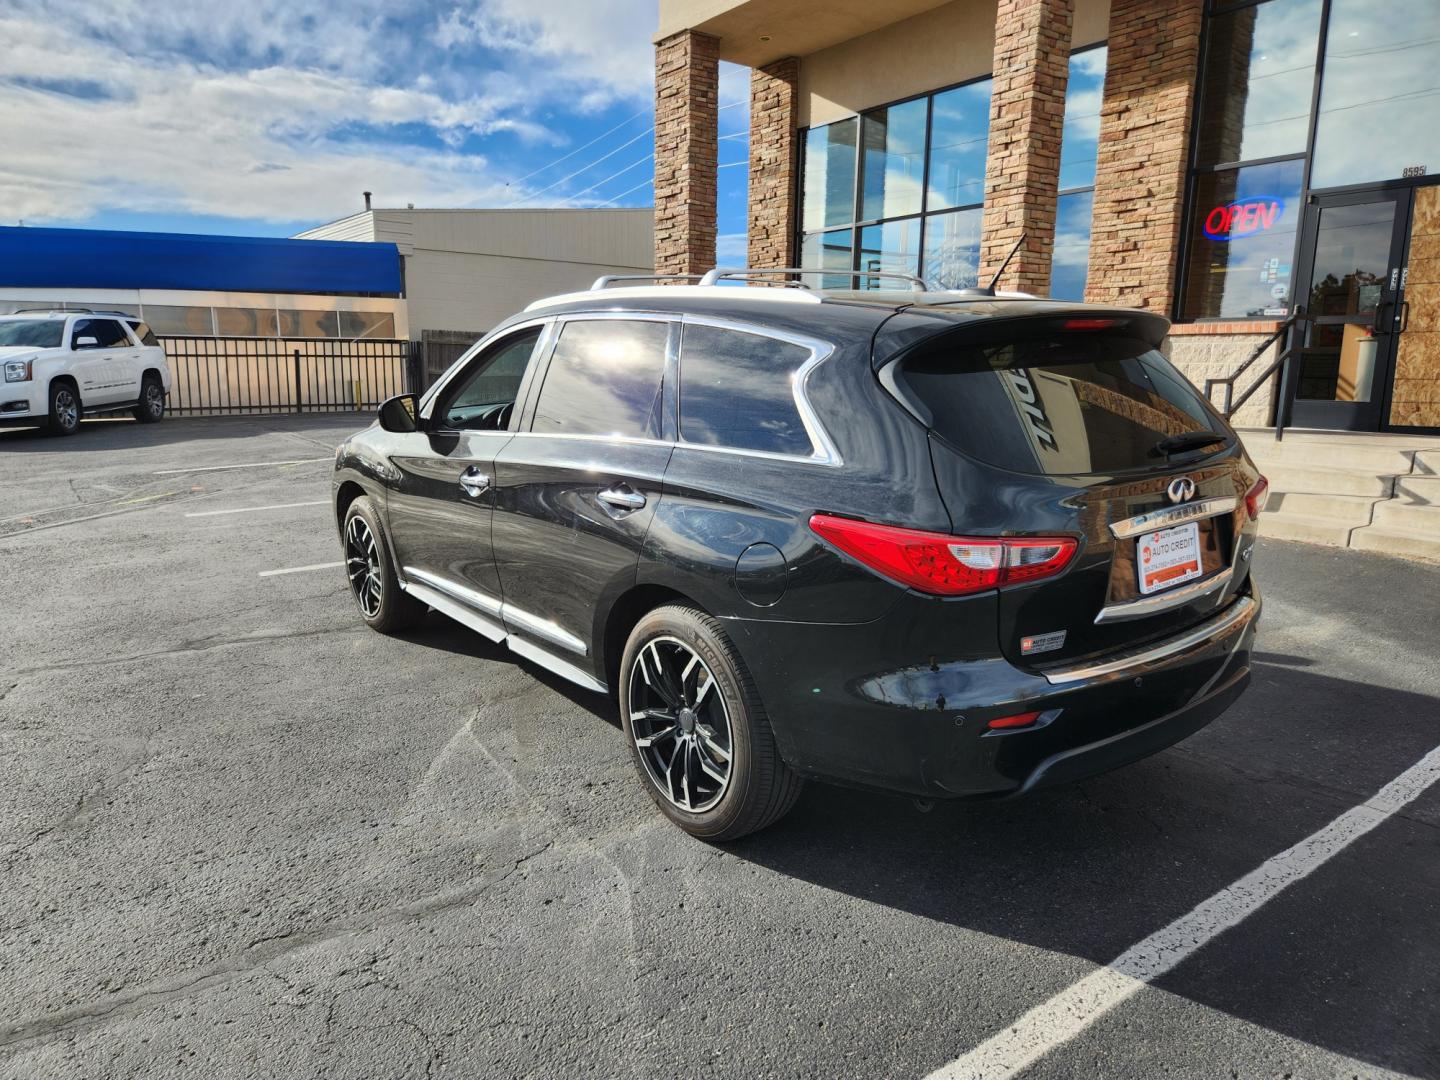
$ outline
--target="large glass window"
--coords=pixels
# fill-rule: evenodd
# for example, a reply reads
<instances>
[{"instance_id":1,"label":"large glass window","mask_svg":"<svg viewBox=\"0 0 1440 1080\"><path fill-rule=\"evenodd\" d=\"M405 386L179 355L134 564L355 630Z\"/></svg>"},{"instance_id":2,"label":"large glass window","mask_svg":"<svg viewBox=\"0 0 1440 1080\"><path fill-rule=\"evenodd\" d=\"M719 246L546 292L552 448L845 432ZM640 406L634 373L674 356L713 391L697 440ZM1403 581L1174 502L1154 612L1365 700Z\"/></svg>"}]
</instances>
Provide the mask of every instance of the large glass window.
<instances>
[{"instance_id":1,"label":"large glass window","mask_svg":"<svg viewBox=\"0 0 1440 1080\"><path fill-rule=\"evenodd\" d=\"M1274 317L1286 315L1293 301L1292 264L1301 209L1302 158L1199 174L1195 185L1193 222L1184 309L1193 317Z\"/></svg>"},{"instance_id":2,"label":"large glass window","mask_svg":"<svg viewBox=\"0 0 1440 1080\"><path fill-rule=\"evenodd\" d=\"M814 449L795 402L792 377L811 356L809 349L765 337L700 325L685 327L681 357L680 422L682 439L686 442L809 457Z\"/></svg>"},{"instance_id":3,"label":"large glass window","mask_svg":"<svg viewBox=\"0 0 1440 1080\"><path fill-rule=\"evenodd\" d=\"M1408 168L1440 172L1440 127L1434 110L1440 94L1440 5L1434 0L1332 0L1327 34L1310 186L1315 189L1403 177Z\"/></svg>"},{"instance_id":4,"label":"large glass window","mask_svg":"<svg viewBox=\"0 0 1440 1080\"><path fill-rule=\"evenodd\" d=\"M1217 14L1209 19L1204 69L1202 74L1196 164L1214 165L1305 153L1321 14L1321 0L1269 0L1263 3Z\"/></svg>"},{"instance_id":5,"label":"large glass window","mask_svg":"<svg viewBox=\"0 0 1440 1080\"><path fill-rule=\"evenodd\" d=\"M802 215L802 265L840 270L889 271L921 275L934 288L963 288L977 284L980 218L984 192L991 81L987 79L870 112L806 132ZM888 289L904 286L894 278L820 275L819 287Z\"/></svg>"},{"instance_id":6,"label":"large glass window","mask_svg":"<svg viewBox=\"0 0 1440 1080\"><path fill-rule=\"evenodd\" d=\"M157 334L180 336L213 336L215 332L213 313L211 307L193 307L154 305L146 303L143 309L145 319Z\"/></svg>"},{"instance_id":7,"label":"large glass window","mask_svg":"<svg viewBox=\"0 0 1440 1080\"><path fill-rule=\"evenodd\" d=\"M1072 53L1069 65L1059 171L1059 185L1050 295L1056 299L1083 300L1087 276L1094 185L1098 154L1100 118L1108 51L1105 45Z\"/></svg>"},{"instance_id":8,"label":"large glass window","mask_svg":"<svg viewBox=\"0 0 1440 1080\"><path fill-rule=\"evenodd\" d=\"M661 432L662 384L669 324L661 321L590 320L565 323L549 364L532 423L534 432L565 434L592 434L657 438Z\"/></svg>"}]
</instances>

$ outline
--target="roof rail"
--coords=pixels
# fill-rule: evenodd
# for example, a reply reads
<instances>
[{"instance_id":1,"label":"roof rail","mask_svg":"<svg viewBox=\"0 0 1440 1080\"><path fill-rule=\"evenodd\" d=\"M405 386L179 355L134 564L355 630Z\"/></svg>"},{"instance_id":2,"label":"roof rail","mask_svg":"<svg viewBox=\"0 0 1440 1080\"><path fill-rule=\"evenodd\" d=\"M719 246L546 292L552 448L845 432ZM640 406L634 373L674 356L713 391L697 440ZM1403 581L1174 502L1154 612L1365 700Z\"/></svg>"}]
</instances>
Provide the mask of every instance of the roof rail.
<instances>
[{"instance_id":1,"label":"roof rail","mask_svg":"<svg viewBox=\"0 0 1440 1080\"><path fill-rule=\"evenodd\" d=\"M51 313L66 314L70 313L95 314L93 310L87 307L63 308L52 305L48 306L19 308L11 314L38 313Z\"/></svg>"},{"instance_id":2,"label":"roof rail","mask_svg":"<svg viewBox=\"0 0 1440 1080\"><path fill-rule=\"evenodd\" d=\"M827 268L770 268L716 267L699 279L702 286L714 285L723 280L742 280L779 274L788 275L819 275L847 277L854 279L876 277L899 279L911 283L917 291L929 291L924 279L916 275L902 272L882 270L842 270ZM811 288L801 280L775 283L790 287Z\"/></svg>"},{"instance_id":3,"label":"roof rail","mask_svg":"<svg viewBox=\"0 0 1440 1080\"><path fill-rule=\"evenodd\" d=\"M596 279L590 287L591 291L597 291L605 289L615 282L644 281L699 281L702 275L694 274L615 274L613 275L604 275Z\"/></svg>"}]
</instances>

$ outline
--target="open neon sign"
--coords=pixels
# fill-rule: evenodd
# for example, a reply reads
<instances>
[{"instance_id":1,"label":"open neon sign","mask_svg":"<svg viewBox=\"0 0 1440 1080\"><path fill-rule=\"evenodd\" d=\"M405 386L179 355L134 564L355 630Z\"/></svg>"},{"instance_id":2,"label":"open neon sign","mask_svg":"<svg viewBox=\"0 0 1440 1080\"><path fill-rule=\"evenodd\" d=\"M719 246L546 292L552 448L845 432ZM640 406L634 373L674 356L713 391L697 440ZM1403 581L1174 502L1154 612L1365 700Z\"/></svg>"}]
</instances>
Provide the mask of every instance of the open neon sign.
<instances>
[{"instance_id":1,"label":"open neon sign","mask_svg":"<svg viewBox=\"0 0 1440 1080\"><path fill-rule=\"evenodd\" d=\"M1284 214L1284 200L1278 197L1261 195L1214 207L1205 217L1202 224L1203 233L1209 239L1223 242L1247 237L1272 229Z\"/></svg>"}]
</instances>

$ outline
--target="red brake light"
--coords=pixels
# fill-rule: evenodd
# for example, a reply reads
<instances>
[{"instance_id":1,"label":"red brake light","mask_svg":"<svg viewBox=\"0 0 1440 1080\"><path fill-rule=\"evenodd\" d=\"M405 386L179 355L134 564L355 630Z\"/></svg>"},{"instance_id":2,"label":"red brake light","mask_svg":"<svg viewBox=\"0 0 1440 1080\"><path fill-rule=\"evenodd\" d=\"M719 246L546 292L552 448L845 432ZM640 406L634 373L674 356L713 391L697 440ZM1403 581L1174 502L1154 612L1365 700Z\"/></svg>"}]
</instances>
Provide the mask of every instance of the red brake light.
<instances>
[{"instance_id":1,"label":"red brake light","mask_svg":"<svg viewBox=\"0 0 1440 1080\"><path fill-rule=\"evenodd\" d=\"M810 520L811 529L831 544L887 578L929 594L955 596L995 589L1007 585L1055 576L1068 565L1078 546L1071 537L975 538L888 526L817 513Z\"/></svg>"},{"instance_id":2,"label":"red brake light","mask_svg":"<svg viewBox=\"0 0 1440 1080\"><path fill-rule=\"evenodd\" d=\"M1069 318L1063 324L1063 329L1072 331L1085 330L1097 330L1113 328L1118 320L1111 318Z\"/></svg>"},{"instance_id":3,"label":"red brake light","mask_svg":"<svg viewBox=\"0 0 1440 1080\"><path fill-rule=\"evenodd\" d=\"M1257 520L1264 508L1268 491L1268 480L1262 475L1257 482L1245 495L1245 502L1248 514L1251 520Z\"/></svg>"}]
</instances>

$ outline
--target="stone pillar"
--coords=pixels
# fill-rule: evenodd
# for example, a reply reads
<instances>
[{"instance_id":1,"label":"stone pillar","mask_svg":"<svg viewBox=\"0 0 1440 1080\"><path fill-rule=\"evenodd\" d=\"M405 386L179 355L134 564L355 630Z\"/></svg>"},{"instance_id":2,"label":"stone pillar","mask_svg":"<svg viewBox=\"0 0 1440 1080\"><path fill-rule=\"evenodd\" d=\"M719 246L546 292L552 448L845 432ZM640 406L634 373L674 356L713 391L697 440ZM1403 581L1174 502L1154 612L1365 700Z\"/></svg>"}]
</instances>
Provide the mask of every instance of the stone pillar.
<instances>
[{"instance_id":1,"label":"stone pillar","mask_svg":"<svg viewBox=\"0 0 1440 1080\"><path fill-rule=\"evenodd\" d=\"M1050 286L1061 144L1074 0L998 0L981 256L980 285L987 283L1021 235L1026 239L997 285L1002 288L1047 294Z\"/></svg>"},{"instance_id":2,"label":"stone pillar","mask_svg":"<svg viewBox=\"0 0 1440 1080\"><path fill-rule=\"evenodd\" d=\"M655 273L702 273L715 266L717 198L718 38L687 29L656 44L655 174L654 185L655 219Z\"/></svg>"},{"instance_id":3,"label":"stone pillar","mask_svg":"<svg viewBox=\"0 0 1440 1080\"><path fill-rule=\"evenodd\" d=\"M1178 257L1184 225L1183 208L1203 14L1203 0L1112 0L1110 15L1108 63L1102 110L1086 300L1144 308L1169 315L1175 304Z\"/></svg>"},{"instance_id":4,"label":"stone pillar","mask_svg":"<svg viewBox=\"0 0 1440 1080\"><path fill-rule=\"evenodd\" d=\"M798 58L788 57L751 72L748 252L748 265L759 268L798 266L796 251L798 181Z\"/></svg>"}]
</instances>

